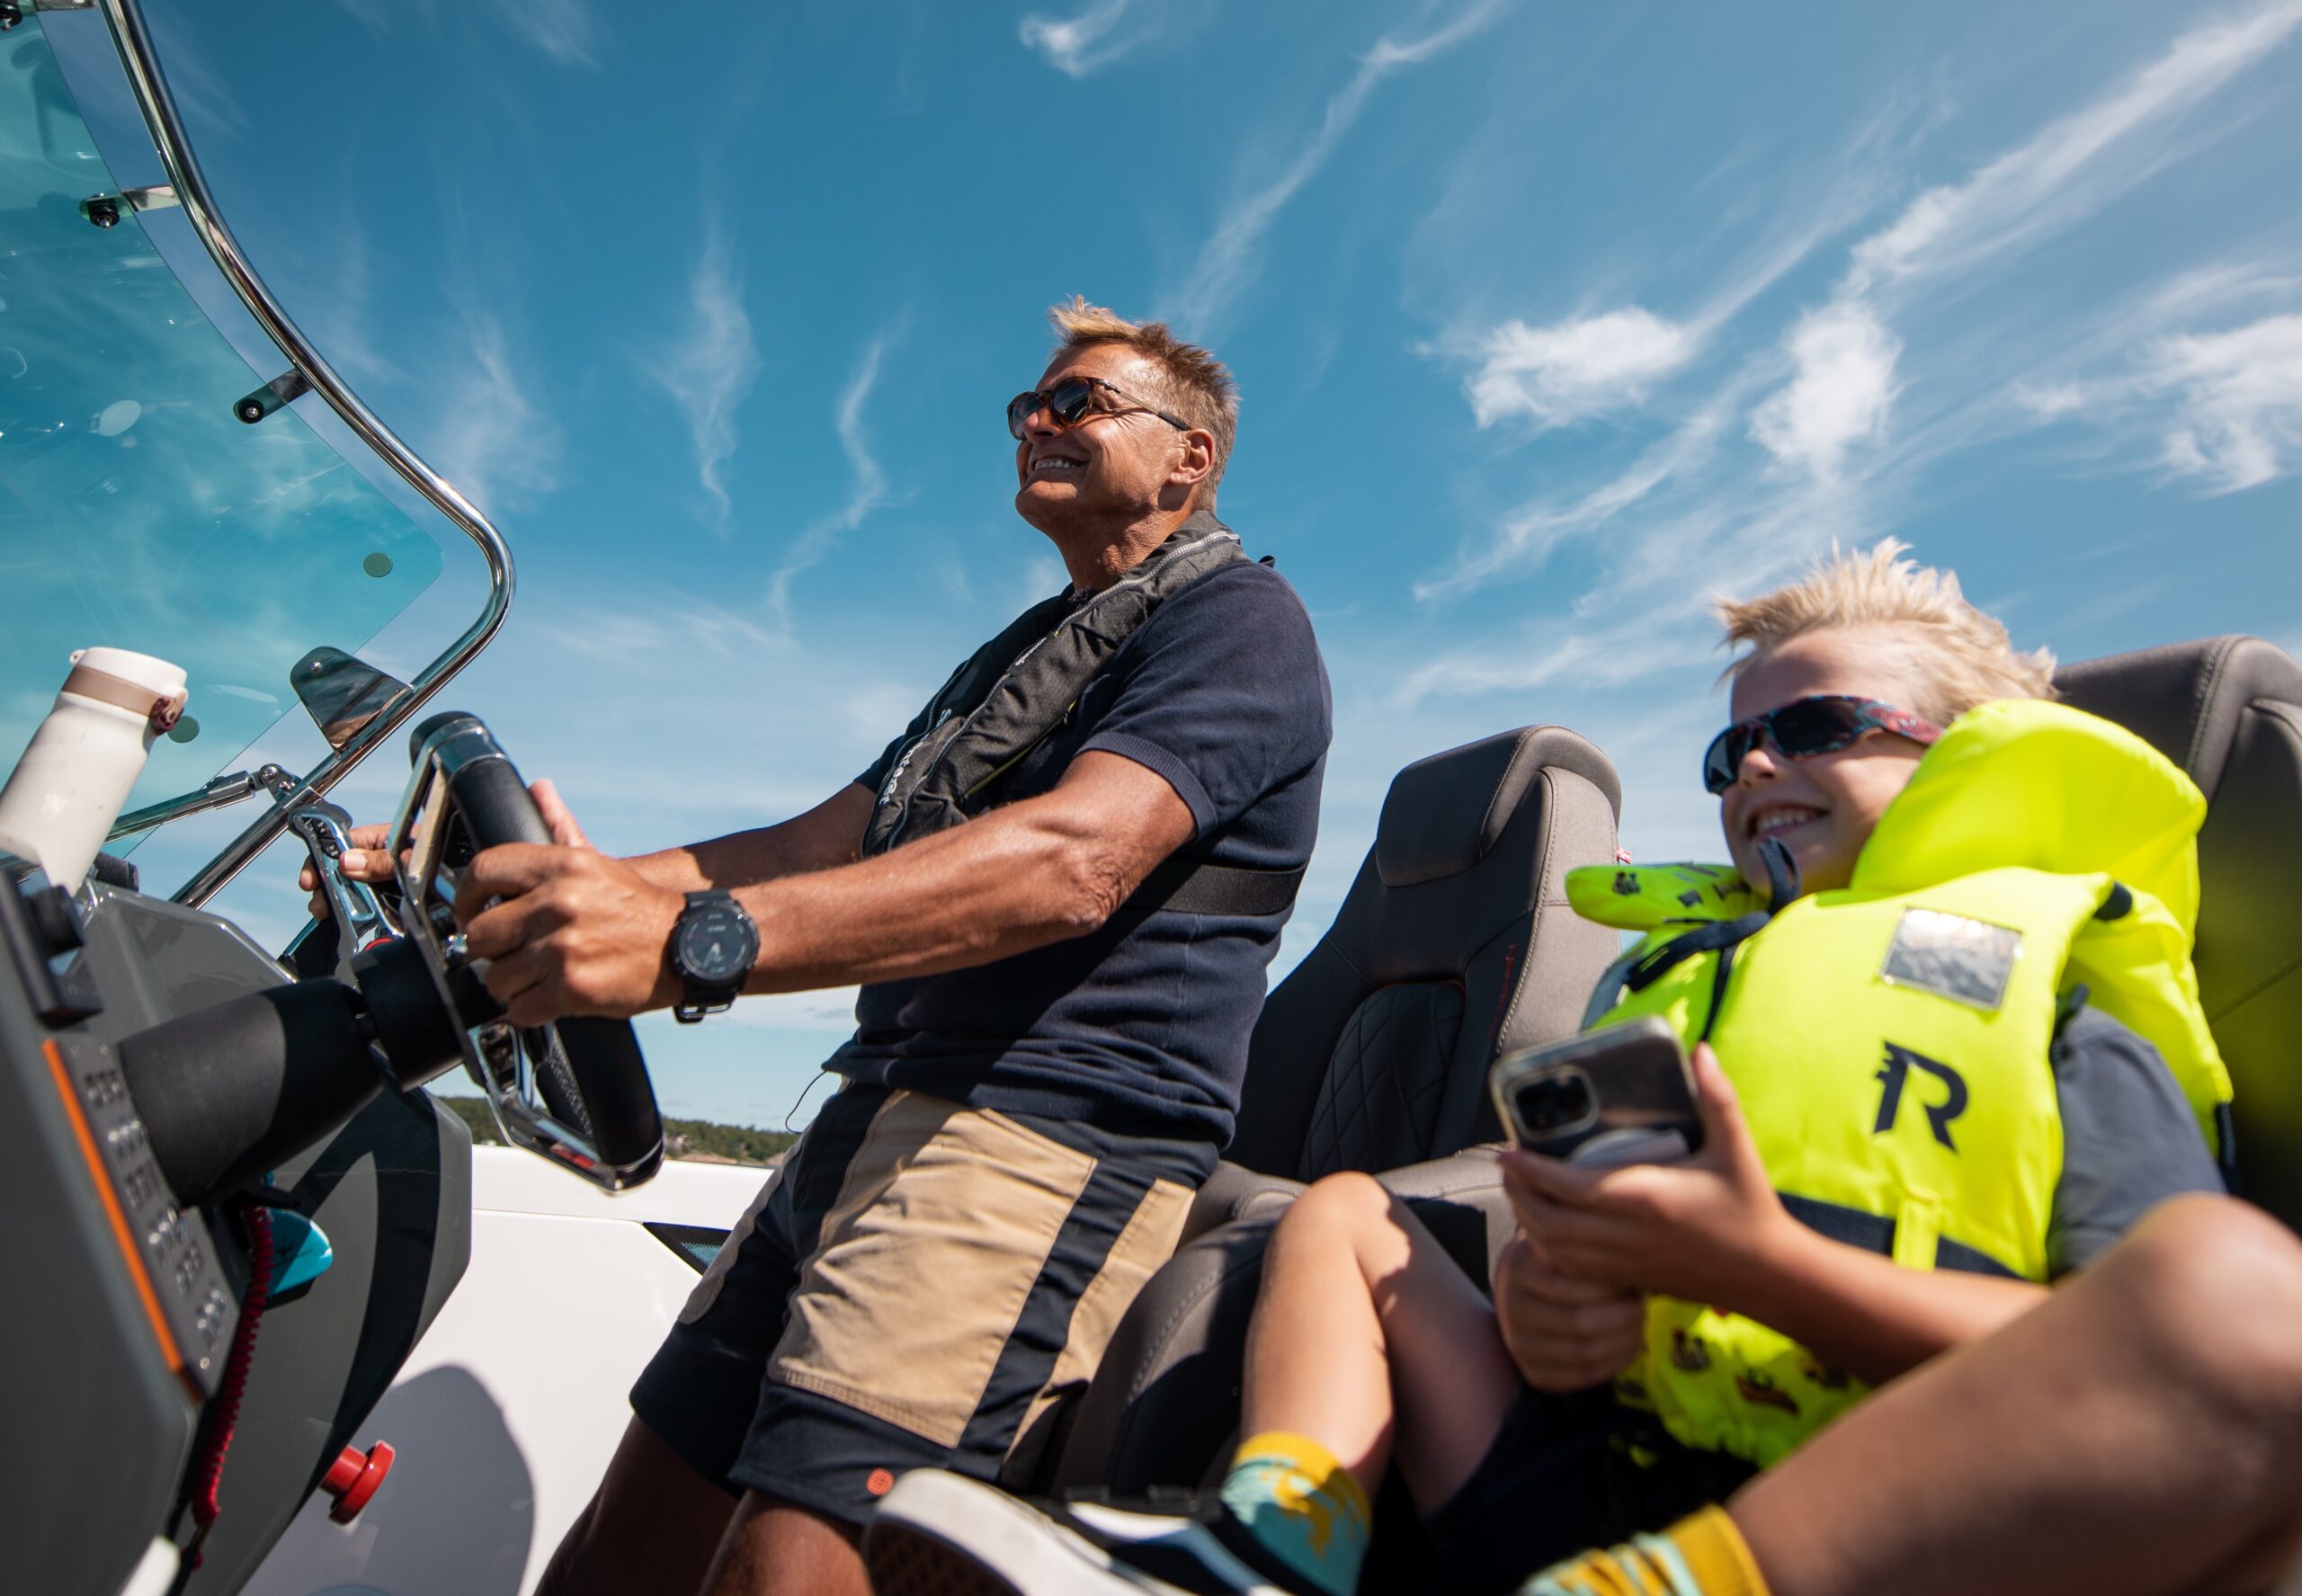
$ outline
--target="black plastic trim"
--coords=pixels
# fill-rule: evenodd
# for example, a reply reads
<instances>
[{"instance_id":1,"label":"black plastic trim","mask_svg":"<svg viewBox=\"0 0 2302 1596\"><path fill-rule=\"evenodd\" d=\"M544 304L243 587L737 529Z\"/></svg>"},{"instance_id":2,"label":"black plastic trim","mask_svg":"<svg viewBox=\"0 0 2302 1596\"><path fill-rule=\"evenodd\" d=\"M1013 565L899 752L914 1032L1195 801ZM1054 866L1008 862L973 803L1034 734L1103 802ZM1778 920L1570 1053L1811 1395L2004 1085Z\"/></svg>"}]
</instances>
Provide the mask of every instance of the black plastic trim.
<instances>
[{"instance_id":1,"label":"black plastic trim","mask_svg":"<svg viewBox=\"0 0 2302 1596\"><path fill-rule=\"evenodd\" d=\"M728 1229L661 1222L643 1222L641 1226L700 1275L709 1268L709 1260L700 1258L689 1248L709 1244L715 1255L732 1233Z\"/></svg>"}]
</instances>

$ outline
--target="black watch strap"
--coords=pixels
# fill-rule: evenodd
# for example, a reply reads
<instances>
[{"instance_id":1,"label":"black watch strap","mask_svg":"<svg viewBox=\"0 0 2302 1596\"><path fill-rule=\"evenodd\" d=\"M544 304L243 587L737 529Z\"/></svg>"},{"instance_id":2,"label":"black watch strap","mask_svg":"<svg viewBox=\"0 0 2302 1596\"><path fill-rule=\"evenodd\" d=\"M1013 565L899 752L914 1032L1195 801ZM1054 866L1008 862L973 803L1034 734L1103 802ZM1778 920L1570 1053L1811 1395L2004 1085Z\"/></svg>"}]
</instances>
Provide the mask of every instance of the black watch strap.
<instances>
[{"instance_id":1,"label":"black watch strap","mask_svg":"<svg viewBox=\"0 0 2302 1596\"><path fill-rule=\"evenodd\" d=\"M699 982L683 974L683 995L674 1004L673 1012L675 1021L683 1024L696 1023L709 1014L723 1012L731 1008L741 989L734 985L716 985Z\"/></svg>"}]
</instances>

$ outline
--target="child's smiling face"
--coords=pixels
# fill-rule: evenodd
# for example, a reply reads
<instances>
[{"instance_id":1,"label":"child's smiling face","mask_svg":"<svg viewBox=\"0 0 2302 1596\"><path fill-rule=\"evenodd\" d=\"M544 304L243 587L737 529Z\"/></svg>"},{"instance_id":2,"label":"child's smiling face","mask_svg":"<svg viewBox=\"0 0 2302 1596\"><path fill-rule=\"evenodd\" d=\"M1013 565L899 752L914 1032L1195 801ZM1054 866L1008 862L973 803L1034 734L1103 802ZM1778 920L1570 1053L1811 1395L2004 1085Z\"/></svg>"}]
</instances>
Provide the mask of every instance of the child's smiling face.
<instances>
[{"instance_id":1,"label":"child's smiling face","mask_svg":"<svg viewBox=\"0 0 2302 1596\"><path fill-rule=\"evenodd\" d=\"M1882 730L1870 730L1841 750L1792 760L1764 740L1744 758L1735 782L1721 795L1721 824L1732 858L1746 880L1762 889L1768 876L1757 851L1761 839L1775 835L1791 850L1806 891L1842 887L1850 882L1855 860L1889 803L1909 780L1924 750L1918 742ZM1731 715L1737 722L1808 696L1846 695L1872 699L1923 714L1902 641L1880 628L1807 631L1757 655L1737 677L1733 691Z\"/></svg>"}]
</instances>

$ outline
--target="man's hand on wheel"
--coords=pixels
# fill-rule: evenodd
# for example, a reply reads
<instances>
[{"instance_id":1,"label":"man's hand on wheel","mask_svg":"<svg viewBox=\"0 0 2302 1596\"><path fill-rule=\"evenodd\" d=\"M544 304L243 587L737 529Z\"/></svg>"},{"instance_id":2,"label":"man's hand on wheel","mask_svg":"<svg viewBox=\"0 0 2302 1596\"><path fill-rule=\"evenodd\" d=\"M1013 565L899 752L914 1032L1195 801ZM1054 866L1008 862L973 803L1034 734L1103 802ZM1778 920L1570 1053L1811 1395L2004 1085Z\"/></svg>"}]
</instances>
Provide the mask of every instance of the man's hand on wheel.
<instances>
[{"instance_id":1,"label":"man's hand on wheel","mask_svg":"<svg viewBox=\"0 0 2302 1596\"><path fill-rule=\"evenodd\" d=\"M485 984L515 1024L541 1025L575 1013L623 1018L674 1002L680 990L665 958L672 930L685 904L683 895L653 885L630 865L593 850L550 783L539 780L531 789L558 845L508 844L486 850L475 859L458 882L457 910L472 956L490 960Z\"/></svg>"},{"instance_id":2,"label":"man's hand on wheel","mask_svg":"<svg viewBox=\"0 0 2302 1596\"><path fill-rule=\"evenodd\" d=\"M395 880L394 866L386 850L391 827L388 823L354 826L345 834L349 846L337 861L345 878L374 885L388 885ZM552 783L547 778L531 784L531 790L549 825L555 842L567 846L587 848L589 843ZM326 921L331 917L331 907L308 856L299 872L299 886L310 894L309 907L313 919Z\"/></svg>"}]
</instances>

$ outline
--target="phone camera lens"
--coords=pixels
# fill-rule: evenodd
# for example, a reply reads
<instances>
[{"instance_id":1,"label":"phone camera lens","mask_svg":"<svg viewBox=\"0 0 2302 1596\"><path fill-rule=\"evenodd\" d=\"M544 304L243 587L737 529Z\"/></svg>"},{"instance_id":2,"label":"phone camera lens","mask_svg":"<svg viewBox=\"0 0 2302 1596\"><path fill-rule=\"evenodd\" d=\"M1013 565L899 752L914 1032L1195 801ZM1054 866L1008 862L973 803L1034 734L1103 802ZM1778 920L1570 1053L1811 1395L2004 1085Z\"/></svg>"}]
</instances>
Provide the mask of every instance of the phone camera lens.
<instances>
[{"instance_id":1,"label":"phone camera lens","mask_svg":"<svg viewBox=\"0 0 2302 1596\"><path fill-rule=\"evenodd\" d=\"M1520 1089L1517 1098L1520 1117L1529 1131L1539 1137L1588 1119L1593 1112L1593 1100L1589 1082L1578 1074L1567 1074L1530 1082Z\"/></svg>"}]
</instances>

